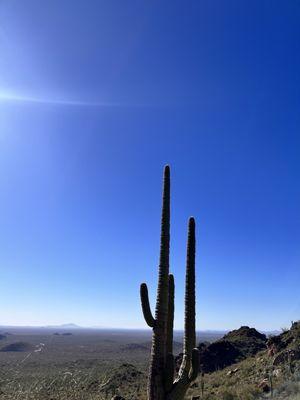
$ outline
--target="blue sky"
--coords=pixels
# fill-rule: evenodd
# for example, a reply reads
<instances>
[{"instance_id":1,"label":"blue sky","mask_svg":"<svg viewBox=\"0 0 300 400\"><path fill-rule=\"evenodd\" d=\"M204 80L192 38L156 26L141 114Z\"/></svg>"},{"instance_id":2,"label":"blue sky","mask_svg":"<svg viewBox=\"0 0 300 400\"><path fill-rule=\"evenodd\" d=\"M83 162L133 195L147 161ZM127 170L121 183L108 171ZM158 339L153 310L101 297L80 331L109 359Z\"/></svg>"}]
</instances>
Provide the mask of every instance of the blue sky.
<instances>
[{"instance_id":1,"label":"blue sky","mask_svg":"<svg viewBox=\"0 0 300 400\"><path fill-rule=\"evenodd\" d=\"M183 293L187 218L193 214L197 222L197 329L228 329L247 324L262 329L279 329L300 318L300 161L299 157L300 99L300 4L295 1L277 1L255 0L250 2L214 0L183 2L114 1L28 0L3 0L0 4L0 206L1 324L39 325L72 322L85 326L126 327L145 327L139 304L139 283L147 281L154 307L158 259L162 169L166 163L170 163L172 184L171 265L176 285L176 328L183 327Z\"/></svg>"}]
</instances>

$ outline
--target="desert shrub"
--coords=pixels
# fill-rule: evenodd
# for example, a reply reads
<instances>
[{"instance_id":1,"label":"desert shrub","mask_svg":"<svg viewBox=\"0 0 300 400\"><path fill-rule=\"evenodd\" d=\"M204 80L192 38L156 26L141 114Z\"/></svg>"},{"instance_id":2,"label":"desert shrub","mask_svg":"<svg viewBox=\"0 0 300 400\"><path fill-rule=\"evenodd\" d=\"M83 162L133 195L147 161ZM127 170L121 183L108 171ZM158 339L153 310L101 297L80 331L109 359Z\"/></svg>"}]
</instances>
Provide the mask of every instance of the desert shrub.
<instances>
[{"instance_id":1,"label":"desert shrub","mask_svg":"<svg viewBox=\"0 0 300 400\"><path fill-rule=\"evenodd\" d=\"M256 386L248 385L239 390L238 391L238 396L239 400L254 400L260 397L261 393L259 389Z\"/></svg>"},{"instance_id":2,"label":"desert shrub","mask_svg":"<svg viewBox=\"0 0 300 400\"><path fill-rule=\"evenodd\" d=\"M261 394L260 390L255 386L253 385L242 385L238 384L240 385L235 385L229 388L230 387L225 387L221 394L220 395L221 400L255 400L259 398Z\"/></svg>"},{"instance_id":3,"label":"desert shrub","mask_svg":"<svg viewBox=\"0 0 300 400\"><path fill-rule=\"evenodd\" d=\"M275 394L276 395L284 395L285 397L300 394L300 384L299 382L291 381L286 381L277 388L276 387Z\"/></svg>"},{"instance_id":4,"label":"desert shrub","mask_svg":"<svg viewBox=\"0 0 300 400\"><path fill-rule=\"evenodd\" d=\"M236 400L238 399L237 394L230 390L227 389L225 390L221 393L221 400Z\"/></svg>"}]
</instances>

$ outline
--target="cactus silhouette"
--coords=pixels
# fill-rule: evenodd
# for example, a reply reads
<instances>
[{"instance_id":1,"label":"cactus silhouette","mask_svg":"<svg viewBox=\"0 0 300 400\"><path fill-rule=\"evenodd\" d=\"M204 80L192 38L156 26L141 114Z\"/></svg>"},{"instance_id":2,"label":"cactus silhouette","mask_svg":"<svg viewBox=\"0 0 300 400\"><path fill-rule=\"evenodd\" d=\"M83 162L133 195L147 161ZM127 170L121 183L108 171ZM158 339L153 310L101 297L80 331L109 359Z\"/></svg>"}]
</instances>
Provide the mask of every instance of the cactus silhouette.
<instances>
[{"instance_id":1,"label":"cactus silhouette","mask_svg":"<svg viewBox=\"0 0 300 400\"><path fill-rule=\"evenodd\" d=\"M148 383L148 400L182 400L192 381L196 379L198 373L199 363L199 355L196 347L195 316L195 221L192 217L189 219L188 230L187 253L185 287L185 306L184 329L183 356L182 362L177 377L174 379L173 333L174 309L174 277L169 272L170 217L170 169L167 165L164 170L162 215L161 222L160 252L158 282L155 316L154 318L151 311L147 285L142 282L140 291L143 314L146 322L153 330L152 338L151 359Z\"/></svg>"}]
</instances>

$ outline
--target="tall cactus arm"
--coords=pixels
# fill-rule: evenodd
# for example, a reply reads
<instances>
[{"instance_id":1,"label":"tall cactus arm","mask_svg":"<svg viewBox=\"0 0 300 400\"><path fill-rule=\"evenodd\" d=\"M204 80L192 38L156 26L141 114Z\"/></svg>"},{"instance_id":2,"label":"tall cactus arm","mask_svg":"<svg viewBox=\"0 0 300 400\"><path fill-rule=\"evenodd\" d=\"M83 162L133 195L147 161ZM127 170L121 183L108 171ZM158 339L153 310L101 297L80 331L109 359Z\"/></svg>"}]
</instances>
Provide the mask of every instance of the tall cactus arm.
<instances>
[{"instance_id":1,"label":"tall cactus arm","mask_svg":"<svg viewBox=\"0 0 300 400\"><path fill-rule=\"evenodd\" d=\"M157 297L155 314L155 318L160 326L164 329L166 328L168 309L168 286L169 264L170 229L170 169L168 165L164 168L163 189L162 211L161 220L161 228L160 247L159 270Z\"/></svg>"},{"instance_id":2,"label":"tall cactus arm","mask_svg":"<svg viewBox=\"0 0 300 400\"><path fill-rule=\"evenodd\" d=\"M185 299L185 310L184 333L184 345L183 352L190 357L192 356L192 351L196 345L195 318L195 241L195 221L193 217L189 218L188 229L187 253L186 268L186 276Z\"/></svg>"},{"instance_id":3,"label":"tall cactus arm","mask_svg":"<svg viewBox=\"0 0 300 400\"><path fill-rule=\"evenodd\" d=\"M195 325L195 220L191 217L188 224L187 258L186 267L185 303L184 341L183 352L183 357L178 376L167 396L167 400L182 400L192 381L196 379L198 372L199 358L198 349L195 349L196 338Z\"/></svg>"},{"instance_id":4,"label":"tall cactus arm","mask_svg":"<svg viewBox=\"0 0 300 400\"><path fill-rule=\"evenodd\" d=\"M174 293L175 289L174 280L174 276L171 274L169 274L169 284L168 307L168 314L167 327L166 350L166 355L165 378L165 392L169 392L172 387L173 383L174 375L174 368L175 370L173 351L173 335L174 313Z\"/></svg>"},{"instance_id":5,"label":"tall cactus arm","mask_svg":"<svg viewBox=\"0 0 300 400\"><path fill-rule=\"evenodd\" d=\"M148 289L146 283L142 283L140 287L140 294L142 309L144 317L145 320L148 325L148 326L153 328L155 325L155 320L153 316L151 311L148 293Z\"/></svg>"},{"instance_id":6,"label":"tall cactus arm","mask_svg":"<svg viewBox=\"0 0 300 400\"><path fill-rule=\"evenodd\" d=\"M175 293L174 276L171 274L169 274L169 286L168 307L168 313L167 328L166 349L166 354L173 353L173 334L174 314L174 291Z\"/></svg>"}]
</instances>

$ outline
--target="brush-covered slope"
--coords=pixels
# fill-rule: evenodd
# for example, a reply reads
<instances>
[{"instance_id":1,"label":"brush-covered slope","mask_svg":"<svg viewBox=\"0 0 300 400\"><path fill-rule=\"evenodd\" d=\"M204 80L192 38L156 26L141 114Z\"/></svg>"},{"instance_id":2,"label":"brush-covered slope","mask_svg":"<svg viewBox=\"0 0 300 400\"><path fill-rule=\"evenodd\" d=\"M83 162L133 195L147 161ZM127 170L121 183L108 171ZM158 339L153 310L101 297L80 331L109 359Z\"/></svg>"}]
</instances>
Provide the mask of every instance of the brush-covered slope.
<instances>
[{"instance_id":1,"label":"brush-covered slope","mask_svg":"<svg viewBox=\"0 0 300 400\"><path fill-rule=\"evenodd\" d=\"M189 396L212 400L253 400L264 395L270 396L271 391L276 398L289 398L290 392L293 388L299 388L300 376L300 321L292 324L291 328L278 335L265 340L263 336L256 331L243 327L226 335L221 340L214 343L229 343L242 354L243 359L223 368L221 367L212 372L199 375L189 392ZM224 349L225 357L229 358ZM261 346L261 350L256 351Z\"/></svg>"},{"instance_id":2,"label":"brush-covered slope","mask_svg":"<svg viewBox=\"0 0 300 400\"><path fill-rule=\"evenodd\" d=\"M254 329L244 326L227 334L222 338L211 344L200 344L200 359L202 371L187 393L186 399L200 400L253 400L264 397L270 397L271 390L276 399L287 399L292 389L300 388L300 322L292 324L291 328L279 335L268 338ZM122 395L126 400L146 400L146 375L137 371L133 366L126 364L113 371L108 380L101 387L101 393ZM179 365L181 355L176 358Z\"/></svg>"}]
</instances>

